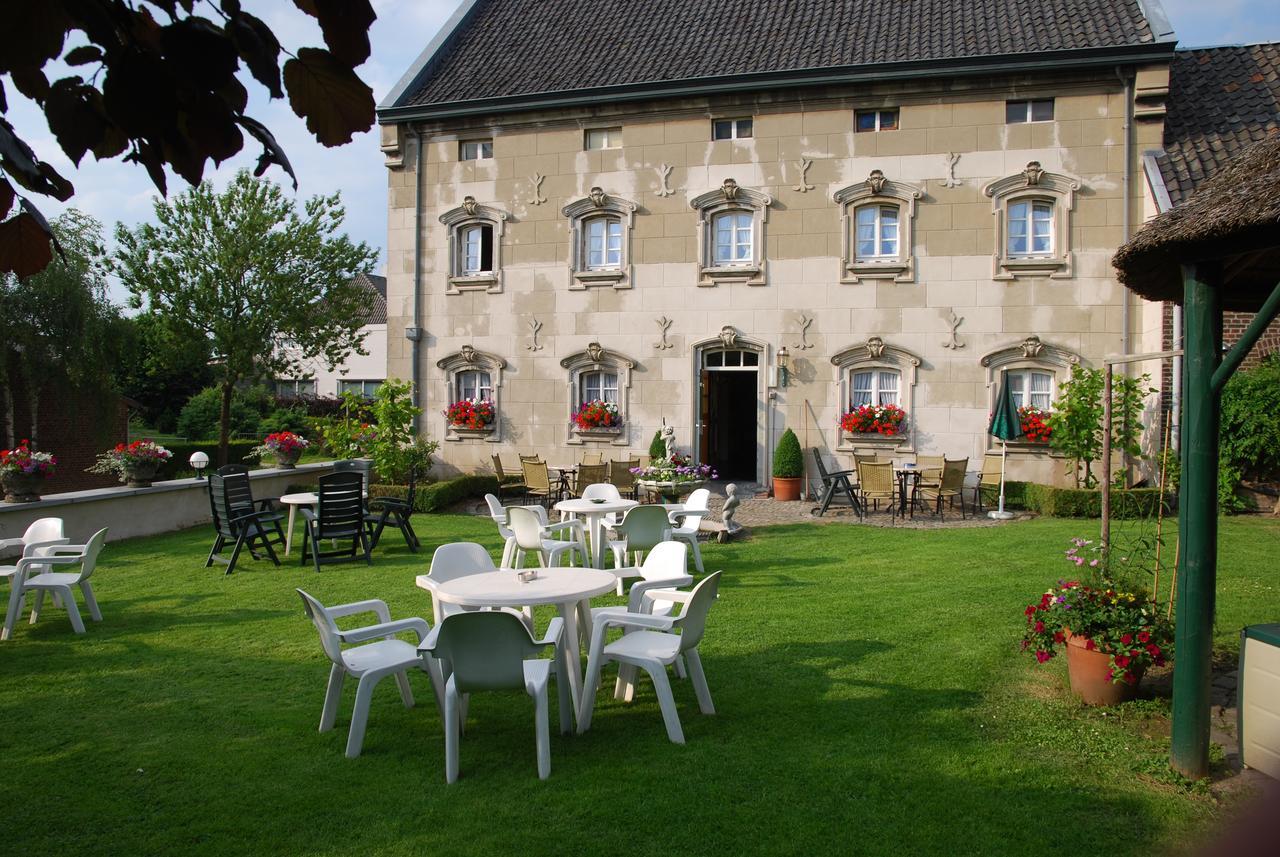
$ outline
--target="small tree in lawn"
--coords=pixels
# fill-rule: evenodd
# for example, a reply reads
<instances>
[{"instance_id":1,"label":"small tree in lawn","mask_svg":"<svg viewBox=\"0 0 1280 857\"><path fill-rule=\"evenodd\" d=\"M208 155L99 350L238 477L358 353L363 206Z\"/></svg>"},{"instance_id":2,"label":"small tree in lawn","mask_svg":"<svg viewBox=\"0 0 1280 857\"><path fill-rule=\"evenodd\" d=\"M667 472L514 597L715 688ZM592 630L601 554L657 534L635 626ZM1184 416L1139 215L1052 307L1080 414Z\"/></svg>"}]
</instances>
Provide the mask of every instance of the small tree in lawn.
<instances>
[{"instance_id":1,"label":"small tree in lawn","mask_svg":"<svg viewBox=\"0 0 1280 857\"><path fill-rule=\"evenodd\" d=\"M1073 459L1073 468L1077 487L1095 488L1099 480L1092 471L1092 464L1101 457L1104 427L1104 374L1102 370L1073 366L1070 378L1061 384L1053 412L1048 421L1051 429L1050 445ZM1144 397L1151 392L1148 374L1137 378L1114 376L1112 387L1112 443L1115 450L1134 456L1141 455L1140 439L1143 427L1140 421Z\"/></svg>"},{"instance_id":2,"label":"small tree in lawn","mask_svg":"<svg viewBox=\"0 0 1280 857\"><path fill-rule=\"evenodd\" d=\"M145 224L132 231L118 225L115 269L132 296L132 304L152 312L176 336L208 342L222 399L219 426L219 461L225 463L232 392L240 381L257 377L306 374L308 362L321 361L331 369L354 351L361 353L365 292L352 282L354 274L371 271L377 251L340 233L345 213L338 195L313 197L298 211L277 185L240 172L220 194L207 182L167 201L156 200L156 225Z\"/></svg>"}]
</instances>

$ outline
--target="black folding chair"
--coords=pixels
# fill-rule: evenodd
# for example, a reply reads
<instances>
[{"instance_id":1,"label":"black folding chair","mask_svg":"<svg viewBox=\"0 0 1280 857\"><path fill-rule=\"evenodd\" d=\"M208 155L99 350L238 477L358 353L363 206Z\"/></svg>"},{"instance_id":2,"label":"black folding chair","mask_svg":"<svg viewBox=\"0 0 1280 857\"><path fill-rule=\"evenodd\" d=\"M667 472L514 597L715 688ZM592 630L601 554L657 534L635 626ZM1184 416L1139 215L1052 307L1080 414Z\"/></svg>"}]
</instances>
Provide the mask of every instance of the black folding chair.
<instances>
[{"instance_id":1,"label":"black folding chair","mask_svg":"<svg viewBox=\"0 0 1280 857\"><path fill-rule=\"evenodd\" d=\"M209 477L209 494L216 539L204 566L209 568L215 561L227 563L226 575L232 573L242 550L247 546L254 559L259 559L257 548L264 549L274 565L280 565L272 544L284 544L284 534L281 525L284 516L269 509L259 509L254 504L248 474L233 472L226 475L215 473ZM220 555L227 543L234 543L233 551L229 559Z\"/></svg>"},{"instance_id":2,"label":"black folding chair","mask_svg":"<svg viewBox=\"0 0 1280 857\"><path fill-rule=\"evenodd\" d=\"M863 511L849 477L856 472L852 470L827 471L819 449L815 447L811 449L819 477L823 485L823 493L820 506L814 508L813 513L818 516L823 516L838 493L843 493L848 499L852 508L860 519L863 517Z\"/></svg>"},{"instance_id":3,"label":"black folding chair","mask_svg":"<svg viewBox=\"0 0 1280 857\"><path fill-rule=\"evenodd\" d=\"M388 497L374 498L368 502L369 511L364 518L366 527L369 533L370 550L376 549L386 524L390 524L400 530L410 551L416 553L420 543L411 522L416 492L416 482L418 475L416 468L412 468L409 473L407 497L403 499Z\"/></svg>"},{"instance_id":4,"label":"black folding chair","mask_svg":"<svg viewBox=\"0 0 1280 857\"><path fill-rule=\"evenodd\" d=\"M305 507L300 510L304 520L304 537L300 563L306 564L309 552L318 573L322 564L357 560L362 553L367 564L372 565L368 533L365 526L365 515L363 494L364 480L360 472L339 472L320 477L318 493L318 512ZM350 541L350 548L321 551L320 544L324 539Z\"/></svg>"}]
</instances>

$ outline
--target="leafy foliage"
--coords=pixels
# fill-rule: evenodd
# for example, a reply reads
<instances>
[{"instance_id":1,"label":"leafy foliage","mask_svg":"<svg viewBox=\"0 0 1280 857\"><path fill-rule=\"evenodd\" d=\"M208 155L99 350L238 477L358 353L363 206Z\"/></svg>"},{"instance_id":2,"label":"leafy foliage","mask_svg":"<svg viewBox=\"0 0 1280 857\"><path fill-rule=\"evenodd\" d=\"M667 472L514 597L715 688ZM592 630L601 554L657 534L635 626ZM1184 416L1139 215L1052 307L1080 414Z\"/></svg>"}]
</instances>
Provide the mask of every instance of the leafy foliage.
<instances>
[{"instance_id":1,"label":"leafy foliage","mask_svg":"<svg viewBox=\"0 0 1280 857\"><path fill-rule=\"evenodd\" d=\"M797 436L789 427L781 437L776 447L773 462L772 473L774 477L785 478L795 478L803 475L803 454Z\"/></svg>"},{"instance_id":2,"label":"leafy foliage","mask_svg":"<svg viewBox=\"0 0 1280 857\"><path fill-rule=\"evenodd\" d=\"M298 182L287 157L269 128L245 113L249 96L243 81L257 80L273 99L285 97L319 142L333 147L372 127L375 117L374 93L353 70L371 54L367 31L376 17L369 0L295 0L295 6L318 21L326 48L302 47L280 67L282 48L272 29L233 0L208 3L214 19L196 14L193 0L45 0L7 5L0 33L0 76L7 76L17 90L38 104L64 153L76 166L90 152L98 160L120 157L143 167L162 194L167 193L166 166L194 186L201 182L208 161L220 164L243 149L246 134L262 146L255 175L276 164ZM10 180L30 193L68 200L75 188L48 163L40 160L4 116L8 108L0 87L0 219L8 215L17 199L20 211L0 224L0 270L26 277L44 269L52 258L49 226L28 198L17 196ZM44 67L57 60L85 71L50 82Z\"/></svg>"},{"instance_id":3,"label":"leafy foliage","mask_svg":"<svg viewBox=\"0 0 1280 857\"><path fill-rule=\"evenodd\" d=\"M651 460L660 460L666 458L666 448L662 438L661 431L656 431L649 447L648 453Z\"/></svg>"},{"instance_id":4,"label":"leafy foliage","mask_svg":"<svg viewBox=\"0 0 1280 857\"><path fill-rule=\"evenodd\" d=\"M218 437L222 391L217 387L208 387L191 397L181 410L176 421L177 434L192 440L210 440ZM260 426L270 399L266 390L260 387L235 388L231 401L229 430L233 436L242 438L258 436Z\"/></svg>"},{"instance_id":5,"label":"leafy foliage","mask_svg":"<svg viewBox=\"0 0 1280 857\"><path fill-rule=\"evenodd\" d=\"M413 404L410 382L389 378L378 387L370 407L377 432L370 449L376 471L383 480L406 483L409 470L415 466L423 472L429 465L430 455L437 447L436 443L417 439L431 448L416 445L413 427L415 419L422 411Z\"/></svg>"},{"instance_id":6,"label":"leafy foliage","mask_svg":"<svg viewBox=\"0 0 1280 857\"><path fill-rule=\"evenodd\" d=\"M141 417L145 423L163 432L175 432L179 414L184 404L213 381L213 372L209 364L210 353L207 339L181 340L154 314L142 314L124 319L121 328L121 358L115 369L115 383L122 393L141 405ZM190 437L210 438L214 436L214 429Z\"/></svg>"},{"instance_id":7,"label":"leafy foliage","mask_svg":"<svg viewBox=\"0 0 1280 857\"><path fill-rule=\"evenodd\" d=\"M365 292L352 281L354 274L370 271L377 252L339 232L346 214L337 195L312 197L300 213L277 185L240 172L220 194L207 182L155 207L157 225L143 224L133 231L119 225L114 269L130 292L133 304L154 314L170 334L179 339L207 342L214 364L214 374L222 395L219 438L223 445L230 434L232 392L239 381L267 376L305 376L315 361L332 368L362 346Z\"/></svg>"},{"instance_id":8,"label":"leafy foliage","mask_svg":"<svg viewBox=\"0 0 1280 857\"><path fill-rule=\"evenodd\" d=\"M1219 501L1223 511L1242 511L1246 504L1235 493L1242 480L1265 481L1280 479L1280 355L1273 355L1256 368L1236 372L1224 387L1221 404Z\"/></svg>"},{"instance_id":9,"label":"leafy foliage","mask_svg":"<svg viewBox=\"0 0 1280 857\"><path fill-rule=\"evenodd\" d=\"M1103 444L1104 393L1104 374L1102 370L1078 366L1073 366L1069 379L1061 384L1053 412L1048 419L1051 446L1072 457L1077 487L1094 488L1099 478L1093 473L1092 466L1101 456ZM1114 450L1136 457L1141 455L1140 439L1143 427L1139 419L1143 408L1143 399L1152 392L1149 374L1134 378L1115 374L1112 387L1112 444Z\"/></svg>"}]
</instances>

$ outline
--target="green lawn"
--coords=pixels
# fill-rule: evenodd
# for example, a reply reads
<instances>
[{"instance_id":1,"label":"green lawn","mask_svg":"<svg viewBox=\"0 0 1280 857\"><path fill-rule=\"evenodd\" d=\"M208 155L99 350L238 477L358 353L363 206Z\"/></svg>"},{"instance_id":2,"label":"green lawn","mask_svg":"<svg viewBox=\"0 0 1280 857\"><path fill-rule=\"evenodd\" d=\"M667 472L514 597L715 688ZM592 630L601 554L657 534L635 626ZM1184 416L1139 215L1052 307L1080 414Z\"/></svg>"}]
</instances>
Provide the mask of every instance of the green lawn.
<instances>
[{"instance_id":1,"label":"green lawn","mask_svg":"<svg viewBox=\"0 0 1280 857\"><path fill-rule=\"evenodd\" d=\"M726 571L702 654L718 715L700 716L688 681L675 683L688 745L670 745L648 683L629 707L602 693L591 732L553 739L551 779L536 779L532 705L524 695L490 694L474 697L457 785L444 784L442 726L423 675L414 678L419 708L405 711L390 680L378 689L361 759L342 756L354 684L349 682L337 730L316 732L328 668L293 587L303 586L327 604L381 596L396 616L431 615L428 597L412 584L438 543L469 538L499 547L490 521L456 516L418 516L427 551L411 557L401 545L379 551L375 566L285 567L249 562L233 576L200 567L210 539L204 529L109 545L94 581L106 620L78 639L56 608L0 646L0 747L5 853L446 854L553 853L824 854L1159 854L1210 827L1220 810L1210 795L1165 776L1158 701L1139 702L1106 717L1073 704L1063 692L1063 663L1037 669L1017 648L1024 603L1067 568L1060 558L1066 538L1093 529L1086 521L1041 520L994 529L934 531L803 525L757 530L750 542L705 548L708 566ZM1223 524L1218 640L1228 648L1242 623L1280 619L1275 557L1280 550L1280 525L1266 520L1229 520Z\"/></svg>"}]
</instances>

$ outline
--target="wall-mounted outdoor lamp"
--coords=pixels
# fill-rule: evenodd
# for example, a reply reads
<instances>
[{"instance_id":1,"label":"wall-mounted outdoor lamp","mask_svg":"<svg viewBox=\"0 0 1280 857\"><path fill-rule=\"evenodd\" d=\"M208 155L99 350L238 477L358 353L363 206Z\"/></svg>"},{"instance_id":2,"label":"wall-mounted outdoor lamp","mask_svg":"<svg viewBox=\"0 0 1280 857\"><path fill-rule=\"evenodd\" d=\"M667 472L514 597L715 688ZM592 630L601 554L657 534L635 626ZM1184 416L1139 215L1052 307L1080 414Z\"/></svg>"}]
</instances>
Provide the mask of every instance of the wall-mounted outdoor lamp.
<instances>
[{"instance_id":1,"label":"wall-mounted outdoor lamp","mask_svg":"<svg viewBox=\"0 0 1280 857\"><path fill-rule=\"evenodd\" d=\"M789 369L790 365L790 356L787 348L784 346L777 351L778 375L778 386L784 388L789 386L790 373Z\"/></svg>"}]
</instances>

